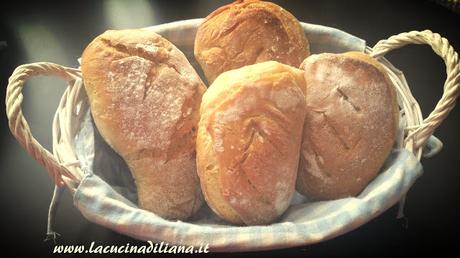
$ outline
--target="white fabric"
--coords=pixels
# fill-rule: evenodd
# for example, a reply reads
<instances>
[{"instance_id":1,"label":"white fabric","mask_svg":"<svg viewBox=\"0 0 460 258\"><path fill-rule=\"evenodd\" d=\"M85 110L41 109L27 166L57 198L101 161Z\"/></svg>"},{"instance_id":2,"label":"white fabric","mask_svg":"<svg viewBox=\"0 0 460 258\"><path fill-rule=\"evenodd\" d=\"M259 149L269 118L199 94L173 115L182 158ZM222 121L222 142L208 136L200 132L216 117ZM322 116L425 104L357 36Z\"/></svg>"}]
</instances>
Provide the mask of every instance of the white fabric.
<instances>
[{"instance_id":1,"label":"white fabric","mask_svg":"<svg viewBox=\"0 0 460 258\"><path fill-rule=\"evenodd\" d=\"M422 166L411 152L401 149L395 148L378 177L357 197L324 202L310 202L298 194L294 198L291 205L279 222L266 226L233 226L219 219L206 205L189 221L167 221L149 212L139 209L136 205L136 192L130 172L120 157L107 146L97 132L88 112L81 124L81 128L75 140L75 145L81 165L86 174L74 196L75 205L82 213L89 220L124 234L143 240L165 241L171 244L199 245L208 243L212 251L239 251L272 249L296 246L318 242L347 232L365 223L398 202L422 173ZM364 41L339 30L322 26L302 23L302 25L310 41L312 53L331 52L342 52L351 50L364 51L365 47ZM179 47L196 67L193 57L193 45L195 30L201 19L196 19L156 26L150 28L167 38ZM429 142L431 154L440 150L441 142L432 137Z\"/></svg>"}]
</instances>

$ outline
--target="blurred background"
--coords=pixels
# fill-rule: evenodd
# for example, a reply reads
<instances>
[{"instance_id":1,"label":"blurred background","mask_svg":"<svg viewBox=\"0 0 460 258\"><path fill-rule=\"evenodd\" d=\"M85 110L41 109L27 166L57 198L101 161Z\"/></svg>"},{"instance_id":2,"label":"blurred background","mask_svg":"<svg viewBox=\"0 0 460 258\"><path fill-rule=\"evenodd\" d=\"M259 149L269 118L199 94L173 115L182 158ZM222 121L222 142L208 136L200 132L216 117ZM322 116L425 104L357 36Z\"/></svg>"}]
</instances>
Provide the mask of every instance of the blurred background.
<instances>
[{"instance_id":1,"label":"blurred background","mask_svg":"<svg viewBox=\"0 0 460 258\"><path fill-rule=\"evenodd\" d=\"M78 67L77 60L85 47L93 38L108 29L139 28L179 20L203 17L220 6L232 1L183 0L156 1L138 0L133 1L108 0L104 1L15 1L1 7L0 14L0 96L4 100L8 77L19 64L46 61L72 67ZM460 166L458 146L460 146L460 110L456 107L435 134L444 142L444 149L437 156L422 161L425 172L409 192L405 212L407 220L396 220L397 207L393 207L380 216L363 226L347 234L318 244L274 251L257 252L258 255L277 255L318 257L403 256L425 253L456 252L459 241L460 177ZM366 40L371 47L379 40L404 31L429 29L442 35L459 51L460 47L460 17L457 1L312 1L291 0L287 1L273 1L288 10L301 21L335 27ZM45 170L24 151L9 132L3 105L0 120L0 223L2 231L1 250L18 257L27 254L51 255L54 243L43 241L45 237L48 206L52 195L53 185ZM414 95L421 105L424 116L429 114L441 96L443 83L446 77L443 61L427 46L409 46L389 54L387 58L397 67L404 72ZM51 150L51 128L52 118L65 87L64 82L56 78L38 77L29 81L24 91L23 110L34 135L42 145ZM56 229L61 235L57 244L88 245L94 240L98 244L144 244L139 241L126 237L87 221L73 205L71 195L66 192L57 213ZM238 253L233 256L251 256L255 253ZM214 256L230 256L230 254L214 254Z\"/></svg>"}]
</instances>

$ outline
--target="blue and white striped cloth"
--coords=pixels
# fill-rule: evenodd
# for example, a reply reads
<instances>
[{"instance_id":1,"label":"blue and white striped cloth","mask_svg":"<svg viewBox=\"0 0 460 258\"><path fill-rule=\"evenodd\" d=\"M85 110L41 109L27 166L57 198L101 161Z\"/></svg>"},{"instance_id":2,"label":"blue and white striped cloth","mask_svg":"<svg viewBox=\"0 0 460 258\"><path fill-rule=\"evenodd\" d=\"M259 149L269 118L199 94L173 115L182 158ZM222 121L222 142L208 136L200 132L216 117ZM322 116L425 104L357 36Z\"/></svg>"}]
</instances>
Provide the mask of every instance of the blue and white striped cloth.
<instances>
[{"instance_id":1,"label":"blue and white striped cloth","mask_svg":"<svg viewBox=\"0 0 460 258\"><path fill-rule=\"evenodd\" d=\"M321 202L310 202L298 194L294 198L290 207L278 222L267 226L236 226L230 225L219 219L206 205L189 221L168 221L136 206L136 195L130 173L119 157L107 147L95 130L89 112L81 124L81 129L76 138L75 144L82 167L86 173L74 196L74 204L88 220L119 232L141 240L163 241L170 244L193 245L209 244L211 251L234 251L263 250L290 247L323 241L347 232L367 222L398 202L422 173L422 166L413 154L403 149L394 149L377 178L357 197ZM339 30L322 26L302 23L302 25L310 41L312 53L331 52L342 52L351 50L364 51L365 45L364 41ZM201 18L150 27L177 45L188 56L190 61L196 65L193 61L193 43L197 25L201 22ZM440 141L432 137L428 145L433 153L439 150L441 146Z\"/></svg>"}]
</instances>

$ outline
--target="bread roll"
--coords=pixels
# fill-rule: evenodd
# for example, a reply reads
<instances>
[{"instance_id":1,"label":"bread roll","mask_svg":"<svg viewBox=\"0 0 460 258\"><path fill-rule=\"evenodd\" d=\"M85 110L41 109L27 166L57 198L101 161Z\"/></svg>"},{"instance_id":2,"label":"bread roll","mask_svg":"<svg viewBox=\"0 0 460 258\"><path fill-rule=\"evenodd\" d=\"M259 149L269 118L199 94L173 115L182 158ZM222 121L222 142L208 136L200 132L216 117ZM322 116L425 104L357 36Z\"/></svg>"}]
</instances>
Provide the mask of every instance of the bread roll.
<instances>
[{"instance_id":1,"label":"bread roll","mask_svg":"<svg viewBox=\"0 0 460 258\"><path fill-rule=\"evenodd\" d=\"M343 54L327 54L313 55L306 59L303 65L307 87L307 93L306 97L307 109L304 128L302 150L296 190L314 200L327 200L353 196L361 192L370 181L375 178L390 152L395 141L398 123L399 113L395 91L389 78L379 63L367 55L359 52L350 52Z\"/></svg>"},{"instance_id":2,"label":"bread roll","mask_svg":"<svg viewBox=\"0 0 460 258\"><path fill-rule=\"evenodd\" d=\"M268 2L252 0L241 0L221 7L208 15L198 29L195 40L194 54L197 60L201 66L209 83L213 82L220 73L247 65L272 60L298 67L309 54L309 45L304 33L297 19L287 11L275 4Z\"/></svg>"},{"instance_id":3,"label":"bread roll","mask_svg":"<svg viewBox=\"0 0 460 258\"><path fill-rule=\"evenodd\" d=\"M81 68L86 91L89 98L91 111L95 124L106 141L128 164L136 183L138 194L139 206L167 219L185 219L194 213L200 206L202 199L198 178L196 173L195 148L196 127L199 120L199 109L202 95L206 88L182 52L168 41L151 30L132 30L106 31L89 44L82 56Z\"/></svg>"},{"instance_id":4,"label":"bread roll","mask_svg":"<svg viewBox=\"0 0 460 258\"><path fill-rule=\"evenodd\" d=\"M270 223L280 216L288 206L295 188L295 183L298 166L302 128L305 115L305 85L302 70L273 61L269 61L222 73L203 96L197 139L197 167L203 193L208 204L220 217L232 223L249 225Z\"/></svg>"}]
</instances>

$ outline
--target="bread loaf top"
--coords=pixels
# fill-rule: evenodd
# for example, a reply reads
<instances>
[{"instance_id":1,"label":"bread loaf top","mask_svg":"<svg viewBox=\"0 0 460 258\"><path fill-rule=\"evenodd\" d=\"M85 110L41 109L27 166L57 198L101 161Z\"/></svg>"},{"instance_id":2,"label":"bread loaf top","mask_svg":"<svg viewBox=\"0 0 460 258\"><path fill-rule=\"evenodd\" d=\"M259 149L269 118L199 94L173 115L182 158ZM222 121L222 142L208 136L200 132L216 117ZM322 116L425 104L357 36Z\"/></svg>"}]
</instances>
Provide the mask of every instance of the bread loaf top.
<instances>
[{"instance_id":1,"label":"bread loaf top","mask_svg":"<svg viewBox=\"0 0 460 258\"><path fill-rule=\"evenodd\" d=\"M200 64L209 82L212 83L217 76L225 71L256 63L273 60L296 67L309 55L309 45L304 33L297 19L290 13L274 3L254 0L241 0L221 7L208 15L203 23L198 29L195 41L195 57Z\"/></svg>"},{"instance_id":2,"label":"bread loaf top","mask_svg":"<svg viewBox=\"0 0 460 258\"><path fill-rule=\"evenodd\" d=\"M135 180L140 207L166 219L186 219L196 212L202 203L202 197L196 172L195 155L195 143L201 97L206 88L182 52L168 41L152 31L143 29L127 30L107 31L92 41L85 50L82 56L82 71L85 87L89 100L92 114L96 125L105 140L127 163Z\"/></svg>"},{"instance_id":3,"label":"bread loaf top","mask_svg":"<svg viewBox=\"0 0 460 258\"><path fill-rule=\"evenodd\" d=\"M379 63L367 55L359 52L350 52L343 54L333 54L325 53L311 56L305 60L302 66L305 70L305 76L307 87L307 113L305 121L301 161L297 185L298 191L316 200L333 199L356 195L375 177L389 154L396 138L399 116L396 93L390 79Z\"/></svg>"},{"instance_id":4,"label":"bread loaf top","mask_svg":"<svg viewBox=\"0 0 460 258\"><path fill-rule=\"evenodd\" d=\"M136 158L140 155L147 155L144 150L153 151L163 155L173 155L184 144L180 141L190 130L194 122L198 121L199 113L191 111L199 107L200 99L193 96L204 93L205 87L201 80L187 60L183 53L168 41L152 31L142 30L109 30L99 36L88 45L82 56L82 70L85 87L90 101L92 114L101 133L108 142L115 150Z\"/></svg>"},{"instance_id":5,"label":"bread loaf top","mask_svg":"<svg viewBox=\"0 0 460 258\"><path fill-rule=\"evenodd\" d=\"M198 168L202 188L209 205L222 217L235 223L244 223L249 225L270 223L284 212L288 206L294 191L302 129L305 111L305 86L302 70L273 61L269 61L225 72L218 77L203 97L197 142Z\"/></svg>"}]
</instances>

